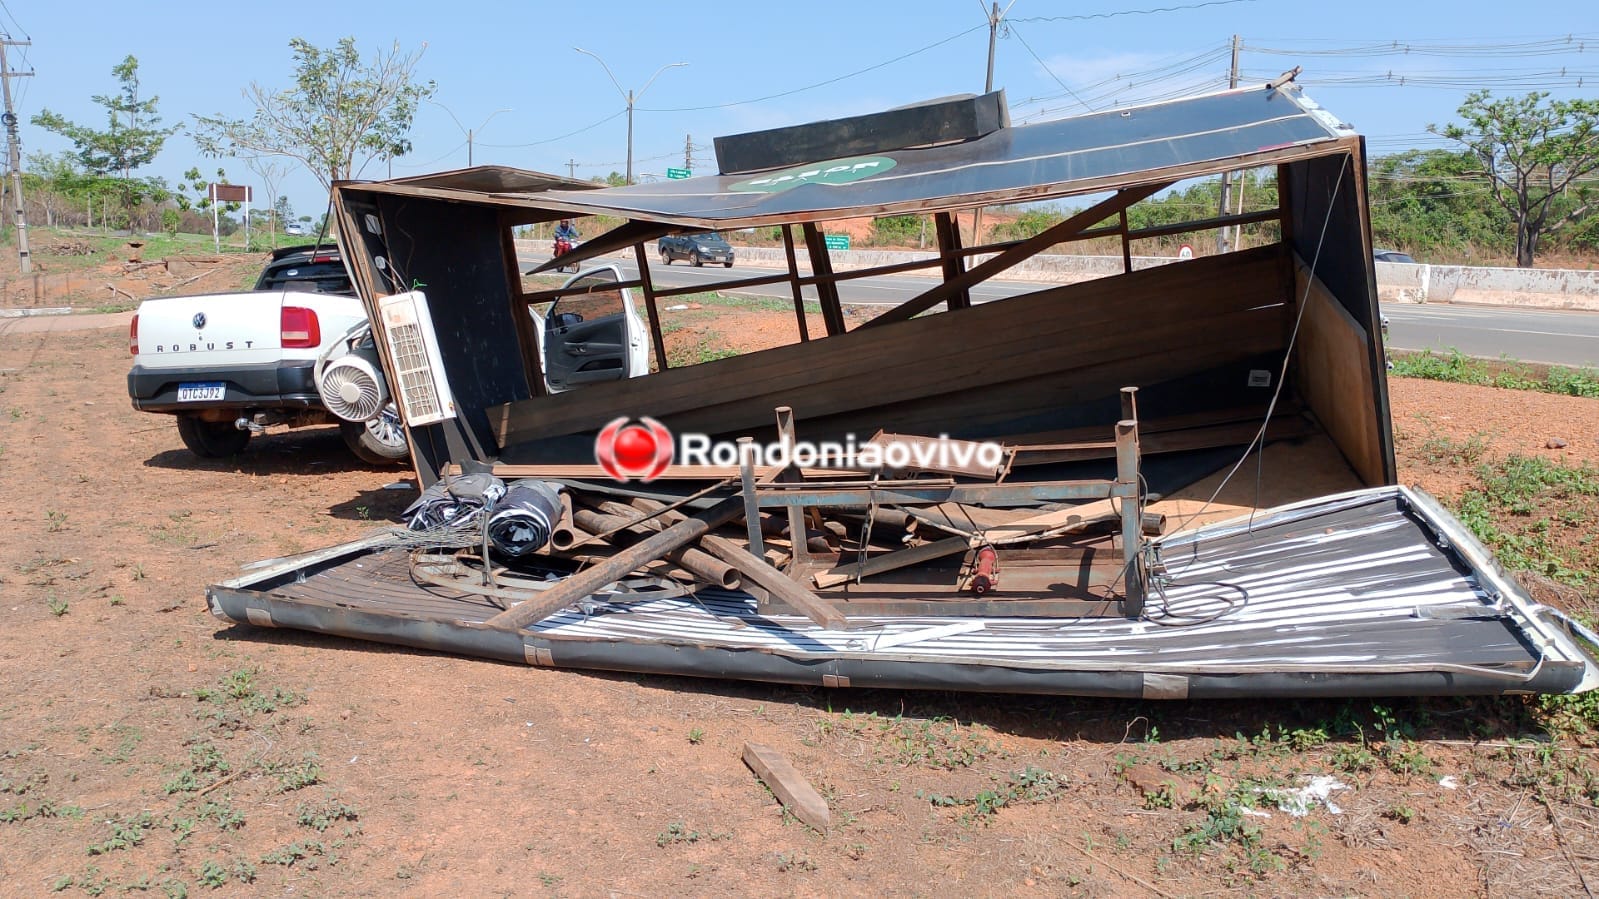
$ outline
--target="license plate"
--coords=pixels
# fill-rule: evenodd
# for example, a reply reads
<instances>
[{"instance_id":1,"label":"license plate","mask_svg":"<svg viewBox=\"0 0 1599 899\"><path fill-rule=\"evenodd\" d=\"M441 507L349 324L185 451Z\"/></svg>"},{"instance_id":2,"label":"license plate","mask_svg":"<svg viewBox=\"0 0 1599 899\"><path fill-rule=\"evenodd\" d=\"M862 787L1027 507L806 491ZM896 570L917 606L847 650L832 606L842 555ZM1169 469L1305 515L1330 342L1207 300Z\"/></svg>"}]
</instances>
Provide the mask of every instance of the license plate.
<instances>
[{"instance_id":1,"label":"license plate","mask_svg":"<svg viewBox=\"0 0 1599 899\"><path fill-rule=\"evenodd\" d=\"M198 383L183 383L179 385L177 396L178 401L183 402L212 401L225 399L225 384L221 382L202 382Z\"/></svg>"}]
</instances>

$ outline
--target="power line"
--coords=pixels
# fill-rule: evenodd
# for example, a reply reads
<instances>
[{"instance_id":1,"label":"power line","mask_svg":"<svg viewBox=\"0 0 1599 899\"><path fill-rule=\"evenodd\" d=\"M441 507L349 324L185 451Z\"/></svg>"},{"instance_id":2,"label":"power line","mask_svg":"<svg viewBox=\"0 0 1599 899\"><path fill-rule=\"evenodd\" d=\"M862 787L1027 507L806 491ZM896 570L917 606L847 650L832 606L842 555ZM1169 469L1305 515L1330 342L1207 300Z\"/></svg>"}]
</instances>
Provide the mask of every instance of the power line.
<instances>
[{"instance_id":1,"label":"power line","mask_svg":"<svg viewBox=\"0 0 1599 899\"><path fill-rule=\"evenodd\" d=\"M1491 41L1468 43L1437 40L1392 40L1368 41L1340 47L1322 48L1295 46L1292 38L1280 47L1245 44L1245 50L1266 55L1311 56L1378 57L1396 55L1476 58L1498 56L1522 57L1599 51L1599 34L1569 34L1564 36L1515 41ZM1315 43L1317 39L1307 39L1302 43Z\"/></svg>"},{"instance_id":2,"label":"power line","mask_svg":"<svg viewBox=\"0 0 1599 899\"><path fill-rule=\"evenodd\" d=\"M538 146L558 141L581 134L598 127L625 114L628 111L624 108L612 114L591 124L559 136L527 143L513 144L480 144L484 146L503 149L512 149Z\"/></svg>"},{"instance_id":3,"label":"power line","mask_svg":"<svg viewBox=\"0 0 1599 899\"><path fill-rule=\"evenodd\" d=\"M27 32L16 19L10 10L8 5L2 0L0 0L0 10L3 10L6 16L21 34L25 40L31 40L31 36Z\"/></svg>"},{"instance_id":4,"label":"power line","mask_svg":"<svg viewBox=\"0 0 1599 899\"><path fill-rule=\"evenodd\" d=\"M767 101L793 95L829 85L888 66L936 48L988 27L986 20L985 23L950 36L936 42L885 61L842 75L813 84L757 98L718 104L692 107L638 109L649 112L685 112L721 109ZM1252 2L1252 0L1228 0L1228 2Z\"/></svg>"},{"instance_id":5,"label":"power line","mask_svg":"<svg viewBox=\"0 0 1599 899\"><path fill-rule=\"evenodd\" d=\"M1054 72L1038 55L1031 47L1016 27L1014 21L1010 25L1010 31L1045 72L1070 95L1091 112L1095 109L1085 101Z\"/></svg>"},{"instance_id":6,"label":"power line","mask_svg":"<svg viewBox=\"0 0 1599 899\"><path fill-rule=\"evenodd\" d=\"M1252 3L1256 0L1207 0L1207 2L1175 6L1132 10L1121 10L1102 13L1011 19L1012 22L1046 22L1095 20L1126 16L1156 14L1192 10L1243 3Z\"/></svg>"}]
</instances>

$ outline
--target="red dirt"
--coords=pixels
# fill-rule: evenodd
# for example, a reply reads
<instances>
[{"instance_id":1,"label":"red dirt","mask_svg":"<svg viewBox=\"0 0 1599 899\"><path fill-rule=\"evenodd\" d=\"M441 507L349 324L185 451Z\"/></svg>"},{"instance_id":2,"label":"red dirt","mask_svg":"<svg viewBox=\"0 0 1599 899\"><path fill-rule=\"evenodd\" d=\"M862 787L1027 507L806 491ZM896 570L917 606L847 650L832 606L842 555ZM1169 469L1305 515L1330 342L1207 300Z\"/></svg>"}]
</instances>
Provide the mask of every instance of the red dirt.
<instances>
[{"instance_id":1,"label":"red dirt","mask_svg":"<svg viewBox=\"0 0 1599 899\"><path fill-rule=\"evenodd\" d=\"M23 896L127 889L226 884L219 894L398 895L1192 895L1219 891L1390 896L1575 895L1599 881L1591 749L1509 746L1532 728L1519 701L1168 704L792 687L525 668L302 633L223 624L204 613L204 586L236 575L241 564L349 540L394 517L415 493L384 488L409 473L358 466L330 427L268 436L237 461L198 461L183 449L170 419L133 412L125 399L126 335L120 328L67 333L14 331L0 319L0 512L11 525L0 570L0 893ZM1599 402L1396 379L1392 384L1403 479L1448 496L1465 480L1419 451L1429 426L1458 441L1485 432L1484 454L1533 453L1552 435L1570 441L1561 458L1599 465ZM1230 819L1260 830L1232 838L1207 811L1249 778L1294 785L1329 772L1349 786L1306 816ZM776 747L831 801L835 826L823 835L790 820L739 759L746 739ZM1372 736L1390 710L1417 728L1411 758L1335 733L1340 717L1362 720ZM147 815L141 841L114 842L114 826ZM1006 786L1031 767L1035 803ZM1302 752L1276 738L1299 728ZM1334 731L1332 743L1316 747L1315 727Z\"/></svg>"}]
</instances>

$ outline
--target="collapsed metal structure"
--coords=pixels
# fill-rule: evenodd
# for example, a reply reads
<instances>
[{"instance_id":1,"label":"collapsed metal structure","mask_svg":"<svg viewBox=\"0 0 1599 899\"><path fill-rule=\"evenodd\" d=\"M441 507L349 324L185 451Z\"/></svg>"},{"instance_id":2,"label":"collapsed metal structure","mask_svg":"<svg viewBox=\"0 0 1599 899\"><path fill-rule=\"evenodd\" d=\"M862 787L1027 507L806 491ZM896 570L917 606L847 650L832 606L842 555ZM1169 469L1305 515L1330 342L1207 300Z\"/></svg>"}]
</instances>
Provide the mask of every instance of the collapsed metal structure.
<instances>
[{"instance_id":1,"label":"collapsed metal structure","mask_svg":"<svg viewBox=\"0 0 1599 899\"><path fill-rule=\"evenodd\" d=\"M393 533L260 567L207 593L214 614L230 620L322 631L535 664L817 683L1138 696L1480 693L1579 690L1599 684L1588 633L1556 611L1533 604L1456 521L1425 496L1396 486L1366 202L1363 140L1285 83L1012 128L1000 93L717 140L718 175L602 191L557 177L493 168L333 188L342 244L373 321L383 376L402 403L422 484L481 474L560 486L546 547L523 558L498 557L468 526L445 534ZM721 280L718 290L782 287L794 310L794 339L785 345L679 365L668 350L667 300L706 289L663 285L649 267L648 242L676 230L776 228L786 270ZM643 416L719 440L796 441L990 441L1006 448L999 467L799 465L661 466L647 485L610 480L595 461L596 438L610 423ZM1243 169L1273 172L1278 201L1259 210L1137 229L1128 208L1184 179ZM931 215L938 252L868 268L836 269L819 224L847 217ZM1057 246L1099 236L1119 239L1122 272L1086 283L1046 284L996 302L974 302L973 289ZM610 226L573 252L584 260L625 253L637 274L610 265L553 286L519 257L513 230L568 216ZM1104 194L1040 235L965 247L956 214L989 205ZM1137 270L1136 241L1244 224L1273 225L1275 238L1248 250ZM930 270L933 286L874 317L852 323L839 289L853 279ZM633 290L642 293L653 371L624 378L645 334L630 330ZM1247 486L1231 477L1251 458L1257 470Z\"/></svg>"}]
</instances>

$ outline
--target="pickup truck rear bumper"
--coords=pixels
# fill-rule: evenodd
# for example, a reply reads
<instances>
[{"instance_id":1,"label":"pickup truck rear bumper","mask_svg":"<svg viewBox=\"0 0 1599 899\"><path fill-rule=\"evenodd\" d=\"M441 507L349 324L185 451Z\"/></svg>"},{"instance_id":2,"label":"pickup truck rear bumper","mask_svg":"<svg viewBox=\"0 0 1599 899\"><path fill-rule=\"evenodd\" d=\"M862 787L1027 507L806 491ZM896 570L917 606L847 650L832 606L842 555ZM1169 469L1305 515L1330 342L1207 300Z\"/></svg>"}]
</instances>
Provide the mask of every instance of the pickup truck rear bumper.
<instances>
[{"instance_id":1,"label":"pickup truck rear bumper","mask_svg":"<svg viewBox=\"0 0 1599 899\"><path fill-rule=\"evenodd\" d=\"M135 365L128 374L128 388L133 407L139 411L173 413L211 409L279 408L290 409L323 409L313 378L314 361L296 363L272 363L200 370L190 369L155 369ZM205 401L178 401L179 385L220 381L226 385L225 399Z\"/></svg>"}]
</instances>

